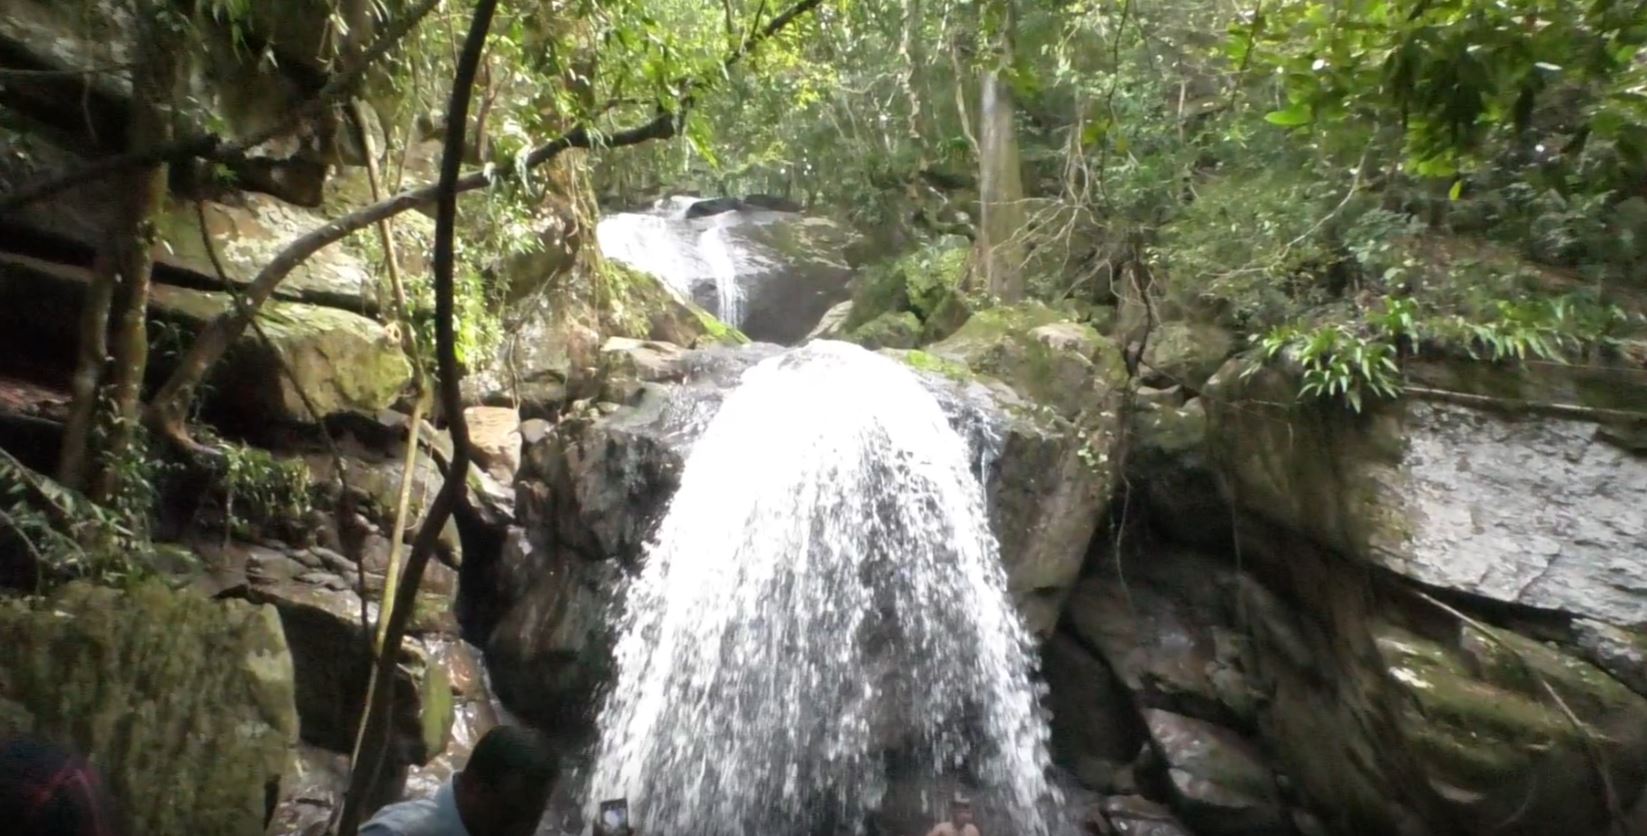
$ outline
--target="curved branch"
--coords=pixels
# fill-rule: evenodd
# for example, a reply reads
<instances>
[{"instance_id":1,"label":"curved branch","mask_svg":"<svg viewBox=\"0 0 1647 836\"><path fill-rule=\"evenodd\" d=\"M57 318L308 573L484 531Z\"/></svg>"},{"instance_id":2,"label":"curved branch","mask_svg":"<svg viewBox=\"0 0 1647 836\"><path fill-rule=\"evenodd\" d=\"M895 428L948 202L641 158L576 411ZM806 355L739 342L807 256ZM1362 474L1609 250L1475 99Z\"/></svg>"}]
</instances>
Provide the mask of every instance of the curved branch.
<instances>
[{"instance_id":1,"label":"curved branch","mask_svg":"<svg viewBox=\"0 0 1647 836\"><path fill-rule=\"evenodd\" d=\"M420 4L395 22L343 71L333 76L316 94L288 112L284 118L261 130L233 142L213 133L200 134L154 148L138 150L101 159L74 170L19 189L0 198L0 214L127 168L168 162L181 163L193 158L207 158L222 161L242 159L252 148L292 131L301 121L322 111L327 104L353 90L370 67L390 51L438 5L441 0L423 0Z\"/></svg>"}]
</instances>

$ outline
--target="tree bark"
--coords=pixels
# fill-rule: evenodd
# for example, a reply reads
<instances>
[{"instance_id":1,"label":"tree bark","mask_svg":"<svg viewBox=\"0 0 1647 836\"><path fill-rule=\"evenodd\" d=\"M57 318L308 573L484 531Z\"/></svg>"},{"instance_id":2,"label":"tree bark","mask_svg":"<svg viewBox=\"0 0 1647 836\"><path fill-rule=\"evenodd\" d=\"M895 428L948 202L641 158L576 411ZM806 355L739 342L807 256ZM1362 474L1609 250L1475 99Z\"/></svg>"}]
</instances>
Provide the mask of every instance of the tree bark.
<instances>
[{"instance_id":1,"label":"tree bark","mask_svg":"<svg viewBox=\"0 0 1647 836\"><path fill-rule=\"evenodd\" d=\"M123 204L119 224L111 237L110 254L115 278L109 317L111 364L109 371L110 412L106 446L91 495L106 504L121 492L121 462L129 456L137 435L141 391L148 360L147 307L158 232L154 220L166 200L169 165L164 161L130 170L121 198ZM175 90L177 62L173 45L166 43L158 16L174 13L158 2L143 2L138 9L143 24L141 56L133 74L133 105L127 145L134 150L164 146L172 141L173 129L172 98Z\"/></svg>"},{"instance_id":2,"label":"tree bark","mask_svg":"<svg viewBox=\"0 0 1647 836\"><path fill-rule=\"evenodd\" d=\"M442 401L454 450L441 488L416 536L387 621L384 640L376 658L368 688L371 697L362 716L358 750L361 757L353 766L350 786L340 818L338 836L355 836L364 813L362 800L380 772L386 752L389 712L392 704L394 667L423 573L446 521L466 495L469 460L469 445L460 389L461 375L455 353L455 246L456 202L464 149L466 126L475 78L498 0L479 0L457 66L448 110L447 129L437 190L437 209L433 264L436 311L436 349ZM417 444L417 426L411 426L408 444Z\"/></svg>"},{"instance_id":3,"label":"tree bark","mask_svg":"<svg viewBox=\"0 0 1647 836\"><path fill-rule=\"evenodd\" d=\"M106 246L97 255L93 278L82 306L76 368L71 383L71 408L65 426L56 479L67 487L84 493L88 484L93 429L108 355L108 321L115 279L115 271Z\"/></svg>"},{"instance_id":4,"label":"tree bark","mask_svg":"<svg viewBox=\"0 0 1647 836\"><path fill-rule=\"evenodd\" d=\"M1020 157L1015 128L1015 104L1012 89L1005 76L1013 64L1015 13L1012 0L994 0L985 10L992 16L993 63L982 79L980 99L980 223L979 246L984 265L984 274L989 292L1006 303L1021 301L1025 294L1023 231L1026 219Z\"/></svg>"}]
</instances>

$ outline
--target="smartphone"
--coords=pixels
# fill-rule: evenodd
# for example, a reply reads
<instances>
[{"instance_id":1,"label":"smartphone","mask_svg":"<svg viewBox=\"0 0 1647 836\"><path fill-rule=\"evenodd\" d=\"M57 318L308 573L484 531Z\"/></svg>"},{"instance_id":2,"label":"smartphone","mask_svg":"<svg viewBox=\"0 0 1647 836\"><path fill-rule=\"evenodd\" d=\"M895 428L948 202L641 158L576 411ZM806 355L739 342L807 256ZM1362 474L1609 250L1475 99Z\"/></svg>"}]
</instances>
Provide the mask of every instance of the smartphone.
<instances>
[{"instance_id":1,"label":"smartphone","mask_svg":"<svg viewBox=\"0 0 1647 836\"><path fill-rule=\"evenodd\" d=\"M627 799L620 798L602 801L599 808L599 832L611 836L620 836L629 832L629 820Z\"/></svg>"}]
</instances>

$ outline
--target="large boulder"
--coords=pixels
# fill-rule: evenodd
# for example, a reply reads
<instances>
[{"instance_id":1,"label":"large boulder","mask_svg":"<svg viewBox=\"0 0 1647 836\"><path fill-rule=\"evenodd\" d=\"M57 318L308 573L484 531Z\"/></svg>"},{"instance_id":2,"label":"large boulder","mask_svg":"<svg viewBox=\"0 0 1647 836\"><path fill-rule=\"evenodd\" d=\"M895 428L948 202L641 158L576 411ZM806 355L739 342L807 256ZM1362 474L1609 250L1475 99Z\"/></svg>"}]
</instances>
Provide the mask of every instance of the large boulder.
<instances>
[{"instance_id":1,"label":"large boulder","mask_svg":"<svg viewBox=\"0 0 1647 836\"><path fill-rule=\"evenodd\" d=\"M1429 396L1377 404L1360 416L1335 404L1298 402L1295 379L1279 368L1246 375L1242 361L1231 361L1209 385L1219 393L1209 400L1209 447L1225 472L1234 504L1362 560L1422 583L1510 604L1560 611L1621 626L1647 625L1647 494L1647 455L1620 442L1604 421L1583 418L1587 406L1601 417L1647 397L1638 369L1604 367L1476 373L1470 366L1447 364L1414 367ZM1540 410L1539 404L1570 405L1560 415Z\"/></svg>"},{"instance_id":2,"label":"large boulder","mask_svg":"<svg viewBox=\"0 0 1647 836\"><path fill-rule=\"evenodd\" d=\"M519 529L510 535L499 571L483 592L468 588L492 612L486 654L499 695L511 709L553 728L587 724L596 688L606 675L611 603L673 493L691 446L745 370L781 349L768 345L686 351L662 344L613 339L602 353L603 385L585 406L525 449L518 483ZM920 352L892 353L913 367L965 438L975 447L1012 595L1028 626L1041 636L1051 632L1114 482L1108 454L1118 429L1106 378L1101 376L1103 345L1083 332L1069 333L1059 326L1035 335L1004 330L1013 346L1000 349L1004 370L1019 368L1010 359L1016 351L1046 353L1061 377L1082 392L1058 407L1043 406L1013 390L1017 380L982 377L955 362ZM1071 353L1067 368L1049 357L1054 351Z\"/></svg>"},{"instance_id":3,"label":"large boulder","mask_svg":"<svg viewBox=\"0 0 1647 836\"><path fill-rule=\"evenodd\" d=\"M1156 761L1137 768L1145 794L1170 804L1197 832L1436 833L1604 833L1610 816L1638 805L1647 783L1647 702L1642 695L1643 615L1641 500L1647 471L1627 415L1644 401L1642 387L1618 367L1516 369L1435 361L1409 363L1412 396L1354 412L1341 404L1298 399L1296 369L1252 367L1232 360L1193 398L1177 386L1135 392L1128 478L1136 508L1123 561L1099 551L1073 596L1060 632L1097 654L1147 720ZM1054 707L1099 682L1064 655L1048 655ZM1095 754L1090 737L1069 741Z\"/></svg>"},{"instance_id":4,"label":"large boulder","mask_svg":"<svg viewBox=\"0 0 1647 836\"><path fill-rule=\"evenodd\" d=\"M1163 386L1181 385L1192 390L1199 390L1206 380L1216 373L1236 346L1235 337L1229 332L1216 324L1182 321L1169 321L1162 324L1148 336L1142 359L1147 383Z\"/></svg>"},{"instance_id":5,"label":"large boulder","mask_svg":"<svg viewBox=\"0 0 1647 836\"><path fill-rule=\"evenodd\" d=\"M303 741L332 751L351 752L373 660L363 615L375 619L383 583L382 566L367 566L364 582L359 565L323 546L286 549L230 542L227 546L202 543L201 550L211 568L209 583L218 595L271 606L278 614L293 656L296 675L296 699ZM431 562L397 666L391 705L392 753L398 763L422 764L443 750L452 722L452 700L442 667L431 663L423 638L444 636L455 629L448 616L455 587L455 573ZM363 602L358 591L363 584L372 600Z\"/></svg>"},{"instance_id":6,"label":"large boulder","mask_svg":"<svg viewBox=\"0 0 1647 836\"><path fill-rule=\"evenodd\" d=\"M208 377L207 402L238 419L254 423L277 421L309 423L314 420L299 391L304 392L321 417L347 412L374 413L390 405L410 380L410 366L398 344L380 324L348 311L303 303L272 301L263 307L258 320L267 343L251 328L242 335ZM65 371L72 367L78 336L76 315L92 279L88 270L21 256L3 256L0 261L0 341L15 358ZM158 375L169 371L181 345L234 304L229 294L158 284L150 288L151 370Z\"/></svg>"},{"instance_id":7,"label":"large boulder","mask_svg":"<svg viewBox=\"0 0 1647 836\"><path fill-rule=\"evenodd\" d=\"M0 602L0 736L19 734L62 741L88 755L105 777L133 833L261 834L298 737L293 661L275 610L239 602L214 602L199 594L147 583L122 591L72 583L46 600Z\"/></svg>"},{"instance_id":8,"label":"large boulder","mask_svg":"<svg viewBox=\"0 0 1647 836\"><path fill-rule=\"evenodd\" d=\"M1405 695L1398 717L1404 745L1465 831L1543 834L1604 832L1611 804L1630 805L1647 785L1647 701L1588 663L1507 630L1464 624L1438 641L1386 624L1376 627L1377 644L1394 682ZM1601 789L1612 786L1612 801Z\"/></svg>"},{"instance_id":9,"label":"large boulder","mask_svg":"<svg viewBox=\"0 0 1647 836\"><path fill-rule=\"evenodd\" d=\"M665 284L755 340L794 344L806 336L830 307L846 299L853 271L846 254L859 238L850 229L825 218L752 207L727 207L727 211L693 215L690 207L649 213L617 213L602 220L597 228L598 241L606 256L662 280Z\"/></svg>"}]
</instances>

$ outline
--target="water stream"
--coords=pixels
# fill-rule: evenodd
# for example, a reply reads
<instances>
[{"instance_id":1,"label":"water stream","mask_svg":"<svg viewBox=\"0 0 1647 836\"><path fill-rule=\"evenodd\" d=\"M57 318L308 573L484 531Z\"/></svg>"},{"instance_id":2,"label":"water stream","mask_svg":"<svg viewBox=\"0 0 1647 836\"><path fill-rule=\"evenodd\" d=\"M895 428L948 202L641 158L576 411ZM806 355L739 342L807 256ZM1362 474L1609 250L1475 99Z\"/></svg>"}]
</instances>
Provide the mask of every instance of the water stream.
<instances>
[{"instance_id":1,"label":"water stream","mask_svg":"<svg viewBox=\"0 0 1647 836\"><path fill-rule=\"evenodd\" d=\"M689 454L680 484L628 595L619 626L615 676L601 714L589 800L626 796L647 831L674 834L808 834L868 832L879 814L911 782L932 791L926 800L962 787L1010 833L1044 836L1053 830L1044 811L1058 800L1047 776L1046 726L1031 668L1032 645L1011 604L969 445L956 433L928 389L902 364L852 345L818 341L758 363L727 398Z\"/></svg>"}]
</instances>

